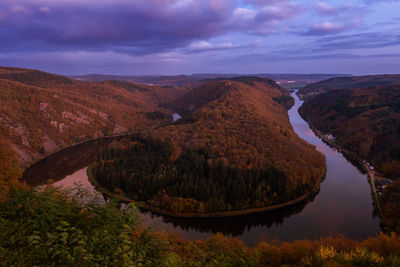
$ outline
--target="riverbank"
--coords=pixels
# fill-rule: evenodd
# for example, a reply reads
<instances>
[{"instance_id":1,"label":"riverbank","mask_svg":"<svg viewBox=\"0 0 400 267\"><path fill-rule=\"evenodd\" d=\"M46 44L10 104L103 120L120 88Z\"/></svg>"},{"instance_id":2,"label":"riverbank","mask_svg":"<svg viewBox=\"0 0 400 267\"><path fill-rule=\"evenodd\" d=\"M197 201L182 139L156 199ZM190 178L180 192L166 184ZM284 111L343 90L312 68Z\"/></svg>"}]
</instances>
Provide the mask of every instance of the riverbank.
<instances>
[{"instance_id":1,"label":"riverbank","mask_svg":"<svg viewBox=\"0 0 400 267\"><path fill-rule=\"evenodd\" d=\"M320 189L320 185L325 176L326 172L317 180L316 186L313 190L299 197L292 200L286 202L265 207L240 210L226 211L207 213L174 213L157 209L152 208L143 202L138 202L127 197L116 193L112 192L98 183L94 177L92 171L91 166L89 166L87 170L88 179L96 188L100 192L110 197L120 201L129 203L133 203L139 208L158 214L172 217L181 218L220 218L231 217L254 214L277 210L292 206L306 200L310 199L318 193Z\"/></svg>"},{"instance_id":2,"label":"riverbank","mask_svg":"<svg viewBox=\"0 0 400 267\"><path fill-rule=\"evenodd\" d=\"M317 136L325 143L330 146L334 148L341 153L348 159L357 165L357 167L361 169L367 175L369 184L371 189L371 195L373 198L373 203L374 207L378 210L378 213L382 223L388 226L388 224L382 209L378 194L377 194L375 186L375 178L374 171L370 169L363 159L355 153L343 148L331 140L327 138L314 126L310 120L308 120L306 116L299 113L302 118L307 122L310 128L314 133Z\"/></svg>"}]
</instances>

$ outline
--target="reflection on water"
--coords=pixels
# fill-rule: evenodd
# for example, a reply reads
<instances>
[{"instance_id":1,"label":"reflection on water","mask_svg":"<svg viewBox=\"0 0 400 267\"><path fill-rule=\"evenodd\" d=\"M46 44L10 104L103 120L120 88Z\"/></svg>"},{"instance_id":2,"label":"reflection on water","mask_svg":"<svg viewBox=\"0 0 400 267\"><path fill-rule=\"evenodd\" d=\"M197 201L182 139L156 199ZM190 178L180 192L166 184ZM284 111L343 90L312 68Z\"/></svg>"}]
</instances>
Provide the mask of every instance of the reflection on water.
<instances>
[{"instance_id":1,"label":"reflection on water","mask_svg":"<svg viewBox=\"0 0 400 267\"><path fill-rule=\"evenodd\" d=\"M57 153L55 153L41 160L26 170L23 175L23 180L27 182L27 184L34 187L45 184L50 179L54 181L58 181L65 178L67 176L71 175L77 171L87 167L89 165L94 161L98 151L104 146L119 138L120 137L111 137L109 138L104 138L90 141L71 147L69 147Z\"/></svg>"},{"instance_id":2,"label":"reflection on water","mask_svg":"<svg viewBox=\"0 0 400 267\"><path fill-rule=\"evenodd\" d=\"M277 211L234 217L222 218L211 218L197 219L179 218L159 215L149 212L142 211L142 217L145 223L153 227L158 230L174 230L180 233L184 232L184 236L191 239L198 239L210 236L217 233L222 233L227 236L234 237L239 237L249 244L253 244L258 241L260 236L258 234L254 235L253 234L245 235L243 234L258 229L277 227L284 224L286 218L301 212L308 203L314 199L312 198L293 206ZM165 225L169 225L171 226L165 229ZM264 235L262 229L259 234Z\"/></svg>"},{"instance_id":3,"label":"reflection on water","mask_svg":"<svg viewBox=\"0 0 400 267\"><path fill-rule=\"evenodd\" d=\"M236 236L249 245L253 245L263 237L276 238L283 240L303 239L308 238L312 239L335 234L343 234L355 238L364 238L375 235L379 232L379 220L373 216L373 209L367 177L361 173L338 152L325 144L317 138L297 112L302 103L295 94L291 94L296 100L296 104L289 112L290 120L296 133L301 137L317 147L317 149L326 155L327 163L327 175L321 185L320 192L313 198L293 206L277 211L236 217L209 219L187 219L156 215L142 210L141 215L144 224L159 230L176 231L182 236L191 239L202 239L220 231L229 236ZM94 189L87 180L86 168L94 159L96 152L104 145L111 141L110 140L85 144L75 148L62 151L40 162L28 170L24 175L24 179L30 184L35 186L46 183L47 179L51 178L57 181L56 185L71 185L74 181L78 181L89 187L89 191Z\"/></svg>"},{"instance_id":4,"label":"reflection on water","mask_svg":"<svg viewBox=\"0 0 400 267\"><path fill-rule=\"evenodd\" d=\"M178 113L174 113L173 116L173 122L174 122L182 118Z\"/></svg>"}]
</instances>

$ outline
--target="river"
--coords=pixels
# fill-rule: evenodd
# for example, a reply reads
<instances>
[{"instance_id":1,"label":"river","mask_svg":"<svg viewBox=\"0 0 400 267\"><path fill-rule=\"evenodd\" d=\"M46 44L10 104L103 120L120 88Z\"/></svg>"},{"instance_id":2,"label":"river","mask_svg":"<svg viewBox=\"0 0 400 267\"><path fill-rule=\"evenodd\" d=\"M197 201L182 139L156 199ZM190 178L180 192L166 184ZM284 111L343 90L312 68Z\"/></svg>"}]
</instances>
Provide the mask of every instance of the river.
<instances>
[{"instance_id":1,"label":"river","mask_svg":"<svg viewBox=\"0 0 400 267\"><path fill-rule=\"evenodd\" d=\"M324 143L317 137L298 113L298 108L302 105L302 101L293 93L295 104L289 111L290 121L295 131L299 136L317 147L317 149L326 155L327 167L327 174L321 185L320 192L314 197L293 206L276 211L228 218L208 219L187 219L156 215L149 212L139 211L144 225L153 227L157 230L175 232L185 238L194 240L207 238L213 234L219 232L231 237L237 237L250 246L255 245L260 239L269 238L285 241L300 239L313 239L332 235L343 234L349 237L360 239L376 235L380 232L379 218L373 215L373 202L371 196L371 191L366 174L363 174L340 153ZM96 193L95 189L88 180L86 173L87 166L94 160L94 156L101 147L111 141L111 139L99 141L91 141L82 145L61 151L41 161L34 165L24 173L24 178L27 183L33 186L43 185L51 178L56 186L73 187L75 183L79 183L90 192Z\"/></svg>"}]
</instances>

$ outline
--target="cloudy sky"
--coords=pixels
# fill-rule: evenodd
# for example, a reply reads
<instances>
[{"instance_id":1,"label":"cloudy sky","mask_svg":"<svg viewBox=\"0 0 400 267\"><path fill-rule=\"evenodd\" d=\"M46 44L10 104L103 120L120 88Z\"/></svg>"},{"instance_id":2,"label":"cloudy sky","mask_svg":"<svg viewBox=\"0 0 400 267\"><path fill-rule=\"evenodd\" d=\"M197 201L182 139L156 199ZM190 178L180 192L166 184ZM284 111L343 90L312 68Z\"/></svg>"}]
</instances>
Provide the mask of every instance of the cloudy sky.
<instances>
[{"instance_id":1,"label":"cloudy sky","mask_svg":"<svg viewBox=\"0 0 400 267\"><path fill-rule=\"evenodd\" d=\"M99 73L133 75L146 74L236 73L349 73L353 74L400 73L400 1L392 0L254 0L0 0L0 65L34 68L61 74L78 74Z\"/></svg>"}]
</instances>

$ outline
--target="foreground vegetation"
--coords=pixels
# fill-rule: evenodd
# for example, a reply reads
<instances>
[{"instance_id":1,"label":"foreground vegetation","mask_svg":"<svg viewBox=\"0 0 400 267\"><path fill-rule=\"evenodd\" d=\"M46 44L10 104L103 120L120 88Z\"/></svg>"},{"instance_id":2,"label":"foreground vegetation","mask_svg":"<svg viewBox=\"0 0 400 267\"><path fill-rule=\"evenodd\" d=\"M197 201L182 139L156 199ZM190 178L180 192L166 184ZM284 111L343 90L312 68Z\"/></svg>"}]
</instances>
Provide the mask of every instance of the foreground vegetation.
<instances>
[{"instance_id":1,"label":"foreground vegetation","mask_svg":"<svg viewBox=\"0 0 400 267\"><path fill-rule=\"evenodd\" d=\"M357 241L342 237L331 237L313 241L309 240L302 240L290 242L262 241L251 249L235 238L229 239L220 234L202 241L187 241L173 234L161 233L142 227L132 205L121 210L116 207L116 203L110 202L103 205L97 201L91 201L83 207L78 199L50 187L43 193L28 189L10 189L4 202L0 202L0 228L0 262L5 266L279 266L283 265L296 266L398 266L400 262L400 238L394 234L390 235L382 235L362 241Z\"/></svg>"},{"instance_id":2,"label":"foreground vegetation","mask_svg":"<svg viewBox=\"0 0 400 267\"><path fill-rule=\"evenodd\" d=\"M22 170L19 166L19 163L17 157L10 144L0 136L0 203L5 197L10 187L20 185L18 180L22 174Z\"/></svg>"}]
</instances>

